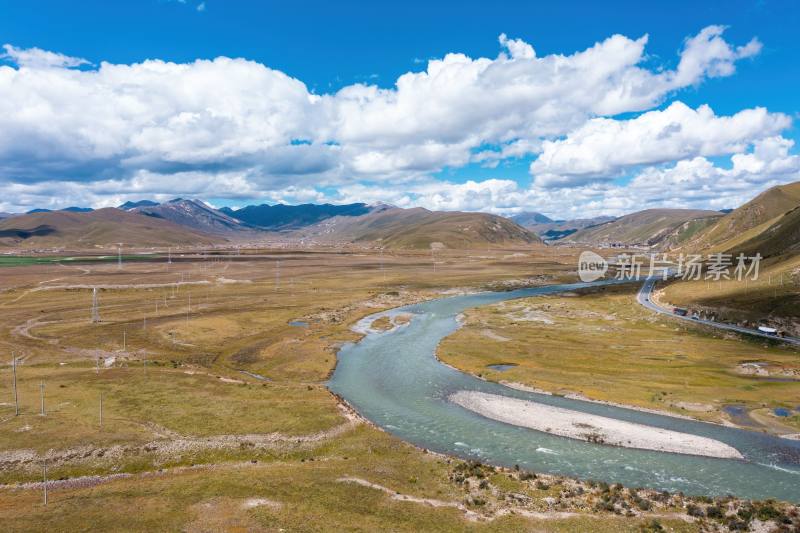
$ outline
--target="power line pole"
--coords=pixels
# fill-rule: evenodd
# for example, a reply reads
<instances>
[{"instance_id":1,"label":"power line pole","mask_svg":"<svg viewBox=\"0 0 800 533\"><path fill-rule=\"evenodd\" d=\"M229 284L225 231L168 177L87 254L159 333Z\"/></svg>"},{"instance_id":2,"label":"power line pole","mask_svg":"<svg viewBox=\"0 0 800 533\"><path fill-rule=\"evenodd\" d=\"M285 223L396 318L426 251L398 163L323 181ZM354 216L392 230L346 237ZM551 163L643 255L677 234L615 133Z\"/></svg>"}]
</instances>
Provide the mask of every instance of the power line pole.
<instances>
[{"instance_id":1,"label":"power line pole","mask_svg":"<svg viewBox=\"0 0 800 533\"><path fill-rule=\"evenodd\" d=\"M100 322L98 303L97 287L93 287L92 306L92 323L96 323Z\"/></svg>"},{"instance_id":2,"label":"power line pole","mask_svg":"<svg viewBox=\"0 0 800 533\"><path fill-rule=\"evenodd\" d=\"M12 358L13 380L13 389L15 405L15 416L18 416L19 414L18 391L17 386L16 358L16 356L12 351Z\"/></svg>"},{"instance_id":3,"label":"power line pole","mask_svg":"<svg viewBox=\"0 0 800 533\"><path fill-rule=\"evenodd\" d=\"M41 407L40 412L40 416L45 416L45 392L44 394L45 386L44 381L40 381L40 401Z\"/></svg>"},{"instance_id":4,"label":"power line pole","mask_svg":"<svg viewBox=\"0 0 800 533\"><path fill-rule=\"evenodd\" d=\"M118 244L118 269L122 269L122 265L121 248L121 244Z\"/></svg>"}]
</instances>

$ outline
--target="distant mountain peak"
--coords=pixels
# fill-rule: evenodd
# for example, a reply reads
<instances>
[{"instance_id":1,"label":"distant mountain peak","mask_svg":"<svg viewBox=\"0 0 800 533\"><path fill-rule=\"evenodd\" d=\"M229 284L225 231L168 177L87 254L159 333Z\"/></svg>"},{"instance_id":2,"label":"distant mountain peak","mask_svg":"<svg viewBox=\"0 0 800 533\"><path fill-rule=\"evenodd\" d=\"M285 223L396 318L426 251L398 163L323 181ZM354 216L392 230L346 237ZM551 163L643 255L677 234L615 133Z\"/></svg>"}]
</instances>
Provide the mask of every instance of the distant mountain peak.
<instances>
[{"instance_id":1,"label":"distant mountain peak","mask_svg":"<svg viewBox=\"0 0 800 533\"><path fill-rule=\"evenodd\" d=\"M141 200L136 202L132 201L127 201L117 208L128 211L129 210L134 209L138 207L151 207L159 205L160 203L149 200Z\"/></svg>"},{"instance_id":2,"label":"distant mountain peak","mask_svg":"<svg viewBox=\"0 0 800 533\"><path fill-rule=\"evenodd\" d=\"M56 210L44 208L36 208L28 211L24 214L51 213L49 212L60 211L64 212L81 213L91 212L95 209L84 207L72 206Z\"/></svg>"},{"instance_id":3,"label":"distant mountain peak","mask_svg":"<svg viewBox=\"0 0 800 533\"><path fill-rule=\"evenodd\" d=\"M359 203L337 205L325 203L327 204L311 204L291 205L279 204L271 205L265 204L248 206L238 209L226 209L222 211L234 218L262 229L277 231L291 230L306 227L337 216L349 217L360 216L373 211L367 204Z\"/></svg>"},{"instance_id":4,"label":"distant mountain peak","mask_svg":"<svg viewBox=\"0 0 800 533\"><path fill-rule=\"evenodd\" d=\"M540 212L522 212L508 218L525 227L528 227L535 224L545 224L552 223L555 221Z\"/></svg>"},{"instance_id":5,"label":"distant mountain peak","mask_svg":"<svg viewBox=\"0 0 800 533\"><path fill-rule=\"evenodd\" d=\"M366 205L371 212L379 212L391 209L397 209L397 206L387 203L380 201Z\"/></svg>"},{"instance_id":6,"label":"distant mountain peak","mask_svg":"<svg viewBox=\"0 0 800 533\"><path fill-rule=\"evenodd\" d=\"M132 209L132 211L153 217L162 218L195 230L213 234L227 234L244 230L253 230L254 228L224 212L214 209L201 200L176 198L162 204L150 205L143 205Z\"/></svg>"}]
</instances>

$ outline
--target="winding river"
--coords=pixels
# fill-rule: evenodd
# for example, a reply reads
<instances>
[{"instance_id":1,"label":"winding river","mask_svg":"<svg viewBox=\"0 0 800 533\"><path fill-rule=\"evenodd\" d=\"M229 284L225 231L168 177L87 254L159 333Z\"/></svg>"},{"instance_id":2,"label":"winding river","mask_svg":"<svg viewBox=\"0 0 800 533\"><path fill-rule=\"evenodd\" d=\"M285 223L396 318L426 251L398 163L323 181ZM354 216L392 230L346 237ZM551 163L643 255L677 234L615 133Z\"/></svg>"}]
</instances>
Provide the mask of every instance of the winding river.
<instances>
[{"instance_id":1,"label":"winding river","mask_svg":"<svg viewBox=\"0 0 800 533\"><path fill-rule=\"evenodd\" d=\"M531 288L499 293L492 292L444 298L407 306L372 316L408 313L415 315L409 324L384 333L370 332L358 343L343 346L338 355L338 364L329 384L330 389L349 401L362 415L387 431L420 447L496 465L514 466L534 471L621 483L633 487L647 487L698 495L733 495L746 498L774 498L800 503L800 442L726 427L577 400L515 390L496 383L487 382L444 365L435 358L435 351L439 342L458 328L457 315L466 309L517 298L556 293L597 284L584 283ZM715 439L735 447L746 460L719 459L608 446L559 437L485 418L446 400L450 394L460 390L488 392Z\"/></svg>"}]
</instances>

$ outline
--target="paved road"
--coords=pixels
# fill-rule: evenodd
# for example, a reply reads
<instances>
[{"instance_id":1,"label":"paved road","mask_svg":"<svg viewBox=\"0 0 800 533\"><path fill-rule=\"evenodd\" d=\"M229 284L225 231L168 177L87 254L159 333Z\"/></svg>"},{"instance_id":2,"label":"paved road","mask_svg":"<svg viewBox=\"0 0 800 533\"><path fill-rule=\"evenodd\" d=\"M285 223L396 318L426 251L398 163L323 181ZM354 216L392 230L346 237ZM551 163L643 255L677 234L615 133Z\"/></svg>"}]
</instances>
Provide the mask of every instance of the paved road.
<instances>
[{"instance_id":1,"label":"paved road","mask_svg":"<svg viewBox=\"0 0 800 533\"><path fill-rule=\"evenodd\" d=\"M651 299L651 295L654 285L657 280L648 278L642 286L637 295L637 301L645 307L655 312L668 315L674 318L686 320L694 323L698 323L721 329L733 331L744 334L766 338L800 346L800 338L794 337L780 337L764 333L754 329L746 328L735 325L712 321L699 318L695 319L688 316L682 316L674 314L671 309L667 309L656 304Z\"/></svg>"}]
</instances>

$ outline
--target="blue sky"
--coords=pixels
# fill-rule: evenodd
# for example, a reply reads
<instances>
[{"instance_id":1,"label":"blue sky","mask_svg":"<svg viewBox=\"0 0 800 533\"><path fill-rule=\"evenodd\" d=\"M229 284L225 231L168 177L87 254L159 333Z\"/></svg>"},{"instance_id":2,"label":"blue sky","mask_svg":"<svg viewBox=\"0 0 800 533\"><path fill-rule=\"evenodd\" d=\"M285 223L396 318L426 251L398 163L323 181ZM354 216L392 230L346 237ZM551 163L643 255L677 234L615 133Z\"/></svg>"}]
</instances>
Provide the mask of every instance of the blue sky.
<instances>
[{"instance_id":1,"label":"blue sky","mask_svg":"<svg viewBox=\"0 0 800 533\"><path fill-rule=\"evenodd\" d=\"M197 12L198 0L141 0L129 2L90 1L73 2L25 0L25 2L0 0L0 37L20 47L37 47L87 59L94 62L132 63L153 57L178 62L223 55L256 60L302 80L317 92L326 92L354 82L367 81L390 87L404 71L419 69L419 62L458 50L473 57L496 55L498 34L504 33L533 43L539 54L576 52L616 32L633 37L650 34L648 53L668 64L675 64L681 40L710 24L728 25L726 36L736 42L758 35L766 47L756 62L739 66L735 82L718 80L681 96L689 104L712 103L717 112L730 113L747 106L764 105L775 111L798 112L794 87L800 86L800 41L797 37L800 9L796 1L654 2L646 6L637 1L581 2L483 2L469 1L451 2L407 1L400 4L384 2L273 2L205 0L206 11Z\"/></svg>"},{"instance_id":2,"label":"blue sky","mask_svg":"<svg viewBox=\"0 0 800 533\"><path fill-rule=\"evenodd\" d=\"M659 95L651 104L601 115L618 120L634 119L645 111L663 110L677 100L694 109L706 103L721 117L759 106L790 117L791 123L780 128L782 138L796 142L798 105L795 94L800 82L799 44L796 35L800 14L797 1L672 2L649 5L639 2L413 2L263 2L148 0L129 2L13 2L0 0L0 44L7 43L20 50L37 48L92 62L79 69L94 70L103 62L128 66L151 58L182 64L223 56L249 59L304 83L311 94L324 95L358 83L391 90L404 72L425 72L428 59L439 59L452 52L474 58L497 58L500 34L532 44L537 58L580 52L619 33L632 40L649 35L639 66L654 74L677 68L686 40L712 25L725 26L724 39L733 49L755 38L762 44L758 53L735 60L735 73L705 76ZM529 165L541 155L537 149L502 160L495 165L448 157L429 165L405 165L405 171L391 175L393 183L422 183L426 180L454 183L512 180L523 190L535 181ZM270 181L265 178L242 195L224 195L207 186L204 196L217 204L239 205L248 201L292 199L292 195L275 192L296 185L282 167L279 178ZM615 175L603 183L626 184L645 168L674 166L679 160L647 161L615 167ZM699 154L723 169L732 167L731 154L753 152L753 136L739 148ZM0 179L18 185L44 182L43 176L14 175L22 163L11 161ZM564 215L585 210L578 205L568 207L551 186L546 194L550 213ZM62 181L85 183L90 179L72 175L72 165L56 161L47 166L50 180L59 180L52 169L68 168ZM8 186L12 195L22 190L19 201L5 201L7 210L39 197L27 189ZM547 206L531 205L530 194L511 209L488 204L484 210L504 211L532 208L548 211ZM120 196L106 192L69 199L100 204ZM348 186L380 187L381 178L366 174ZM487 146L499 147L505 141L486 137L468 149L474 153ZM319 178L319 191L338 190L339 182L326 175ZM563 139L580 124L561 131L549 130L538 139ZM228 161L205 161L203 168L227 167ZM673 203L697 206L703 202L677 197ZM106 160L81 161L96 169ZM758 188L786 178L778 176L759 184ZM353 199L342 192L331 201ZM451 205L455 208L475 209L475 205ZM314 183L306 180L301 187L314 189ZM108 171L104 179L123 178ZM601 210L593 198L590 211ZM731 202L740 200L740 193L730 195ZM413 203L420 194L405 195ZM178 187L162 194L182 193ZM625 207L609 207L610 213ZM579 185L591 186L588 178ZM146 186L141 193L154 192Z\"/></svg>"}]
</instances>

